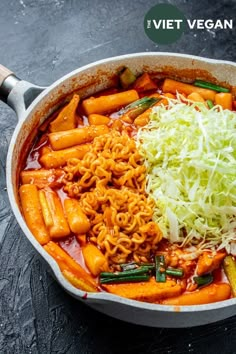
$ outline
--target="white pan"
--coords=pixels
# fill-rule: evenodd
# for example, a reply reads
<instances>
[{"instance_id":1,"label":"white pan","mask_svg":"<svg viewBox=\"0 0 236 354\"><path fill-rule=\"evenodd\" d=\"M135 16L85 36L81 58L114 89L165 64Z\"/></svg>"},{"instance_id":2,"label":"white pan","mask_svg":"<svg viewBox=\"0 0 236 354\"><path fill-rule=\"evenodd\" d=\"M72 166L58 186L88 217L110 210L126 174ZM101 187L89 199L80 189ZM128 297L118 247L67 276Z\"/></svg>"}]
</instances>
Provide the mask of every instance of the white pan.
<instances>
[{"instance_id":1,"label":"white pan","mask_svg":"<svg viewBox=\"0 0 236 354\"><path fill-rule=\"evenodd\" d=\"M87 96L112 85L115 73L123 66L127 66L135 73L140 73L144 71L150 71L157 74L188 81L192 81L195 78L209 80L236 86L236 64L232 62L214 60L187 55L168 53L140 53L110 58L93 63L80 68L66 75L47 88L40 87L19 79L10 71L0 65L0 97L15 110L19 121L12 136L7 157L7 188L11 206L17 220L26 237L47 264L57 281L69 294L95 309L116 318L137 324L156 327L187 327L201 325L221 320L236 314L236 299L231 299L221 302L203 305L177 307L147 303L131 300L104 292L87 294L75 288L63 277L57 264L38 243L28 228L20 211L18 191L19 175L23 160L26 155L37 133L37 129L44 121L63 101L66 96L76 90L83 97Z\"/></svg>"}]
</instances>

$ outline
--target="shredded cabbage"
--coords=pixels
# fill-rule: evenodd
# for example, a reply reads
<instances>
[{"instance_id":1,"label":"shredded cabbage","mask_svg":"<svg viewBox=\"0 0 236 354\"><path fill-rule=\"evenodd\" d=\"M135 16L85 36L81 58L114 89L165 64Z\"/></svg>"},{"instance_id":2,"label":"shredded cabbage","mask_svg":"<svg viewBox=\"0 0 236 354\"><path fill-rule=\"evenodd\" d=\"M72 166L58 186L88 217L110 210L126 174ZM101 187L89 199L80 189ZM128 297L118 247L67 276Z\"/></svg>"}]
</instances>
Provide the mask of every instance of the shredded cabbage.
<instances>
[{"instance_id":1,"label":"shredded cabbage","mask_svg":"<svg viewBox=\"0 0 236 354\"><path fill-rule=\"evenodd\" d=\"M153 108L148 125L139 130L137 137L138 148L144 158L147 171L147 192L157 202L154 211L154 221L158 223L165 237L171 242L178 242L184 244L198 244L203 248L230 249L230 242L236 239L236 113L216 106L209 110L202 103L186 104L178 100L169 100L168 106L158 106Z\"/></svg>"}]
</instances>

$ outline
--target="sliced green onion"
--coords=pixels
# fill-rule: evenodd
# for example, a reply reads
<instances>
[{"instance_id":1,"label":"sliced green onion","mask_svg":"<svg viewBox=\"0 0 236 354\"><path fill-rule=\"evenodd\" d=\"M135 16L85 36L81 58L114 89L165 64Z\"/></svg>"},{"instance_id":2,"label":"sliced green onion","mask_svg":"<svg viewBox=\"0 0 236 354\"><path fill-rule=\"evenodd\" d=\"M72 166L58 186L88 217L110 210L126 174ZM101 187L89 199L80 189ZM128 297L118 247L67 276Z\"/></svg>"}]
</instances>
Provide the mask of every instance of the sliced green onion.
<instances>
[{"instance_id":1,"label":"sliced green onion","mask_svg":"<svg viewBox=\"0 0 236 354\"><path fill-rule=\"evenodd\" d=\"M200 80L195 80L194 85L202 88L213 90L219 92L230 92L230 90L228 89L214 84Z\"/></svg>"},{"instance_id":2,"label":"sliced green onion","mask_svg":"<svg viewBox=\"0 0 236 354\"><path fill-rule=\"evenodd\" d=\"M212 274L205 274L207 275L193 277L194 282L199 286L207 285L212 283L213 282L213 278Z\"/></svg>"},{"instance_id":3,"label":"sliced green onion","mask_svg":"<svg viewBox=\"0 0 236 354\"><path fill-rule=\"evenodd\" d=\"M159 282L166 282L165 263L165 259L163 255L159 255L155 257L156 276L156 281Z\"/></svg>"},{"instance_id":4,"label":"sliced green onion","mask_svg":"<svg viewBox=\"0 0 236 354\"><path fill-rule=\"evenodd\" d=\"M120 79L121 86L126 89L127 88L136 80L136 76L133 73L129 68L125 67L120 73L119 77Z\"/></svg>"},{"instance_id":5,"label":"sliced green onion","mask_svg":"<svg viewBox=\"0 0 236 354\"><path fill-rule=\"evenodd\" d=\"M136 269L139 267L139 264L135 262L131 262L129 263L125 263L120 265L123 271L131 270Z\"/></svg>"},{"instance_id":6,"label":"sliced green onion","mask_svg":"<svg viewBox=\"0 0 236 354\"><path fill-rule=\"evenodd\" d=\"M231 286L232 292L235 298L236 296L236 262L234 258L230 255L229 255L225 257L223 263L223 267L228 280Z\"/></svg>"},{"instance_id":7,"label":"sliced green onion","mask_svg":"<svg viewBox=\"0 0 236 354\"><path fill-rule=\"evenodd\" d=\"M129 263L125 263L120 265L123 271L131 270L136 269L140 267L147 267L151 270L155 269L155 264L153 263L143 263L131 262Z\"/></svg>"},{"instance_id":8,"label":"sliced green onion","mask_svg":"<svg viewBox=\"0 0 236 354\"><path fill-rule=\"evenodd\" d=\"M208 106L209 109L213 108L214 106L213 102L211 102L213 101L209 99L207 100L206 101L206 102Z\"/></svg>"},{"instance_id":9,"label":"sliced green onion","mask_svg":"<svg viewBox=\"0 0 236 354\"><path fill-rule=\"evenodd\" d=\"M116 273L110 272L101 272L100 275L101 278L121 278L129 276L145 274L149 272L150 268L148 267L143 266L138 268L125 271L121 272L114 272Z\"/></svg>"},{"instance_id":10,"label":"sliced green onion","mask_svg":"<svg viewBox=\"0 0 236 354\"><path fill-rule=\"evenodd\" d=\"M134 118L138 116L138 115L142 113L150 107L155 103L160 100L159 98L151 97L144 97L140 99L135 101L123 108L118 112L118 115L122 115L129 112L129 115L131 115L133 119Z\"/></svg>"},{"instance_id":11,"label":"sliced green onion","mask_svg":"<svg viewBox=\"0 0 236 354\"><path fill-rule=\"evenodd\" d=\"M174 277L182 277L184 274L184 270L181 268L172 268L170 267L166 269L166 274Z\"/></svg>"},{"instance_id":12,"label":"sliced green onion","mask_svg":"<svg viewBox=\"0 0 236 354\"><path fill-rule=\"evenodd\" d=\"M132 108L134 108L138 106L141 106L145 104L146 105L148 103L155 103L157 99L154 97L150 97L144 96L146 97L142 97L142 98L135 101L129 104L124 108L122 109L124 110L128 110Z\"/></svg>"},{"instance_id":13,"label":"sliced green onion","mask_svg":"<svg viewBox=\"0 0 236 354\"><path fill-rule=\"evenodd\" d=\"M150 271L151 270L155 270L155 263L139 263L138 262L139 266L144 267L148 267Z\"/></svg>"},{"instance_id":14,"label":"sliced green onion","mask_svg":"<svg viewBox=\"0 0 236 354\"><path fill-rule=\"evenodd\" d=\"M101 278L100 279L100 283L103 284L123 283L128 282L138 282L147 281L151 278L150 277L149 275L135 275L133 276L119 277L105 278L107 277Z\"/></svg>"}]
</instances>

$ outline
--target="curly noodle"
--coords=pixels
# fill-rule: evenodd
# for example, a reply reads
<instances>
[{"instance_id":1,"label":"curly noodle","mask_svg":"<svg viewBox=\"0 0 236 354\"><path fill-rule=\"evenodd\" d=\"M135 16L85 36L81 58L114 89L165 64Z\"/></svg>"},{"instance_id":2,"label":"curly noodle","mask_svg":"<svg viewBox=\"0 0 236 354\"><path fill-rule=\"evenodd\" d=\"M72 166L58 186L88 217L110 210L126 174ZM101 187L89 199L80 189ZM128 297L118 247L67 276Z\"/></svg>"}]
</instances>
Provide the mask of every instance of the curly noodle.
<instances>
[{"instance_id":1,"label":"curly noodle","mask_svg":"<svg viewBox=\"0 0 236 354\"><path fill-rule=\"evenodd\" d=\"M128 258L138 262L147 260L150 255L156 248L162 236L158 226L152 221L154 201L146 197L145 188L145 168L136 147L135 141L126 134L112 130L109 134L102 135L94 139L90 149L81 160L73 158L68 161L67 165L64 169L66 173L64 180L64 190L70 197L79 199L81 207L90 220L91 228L87 235L91 242L95 243L105 255L110 264L118 264L126 262Z\"/></svg>"}]
</instances>

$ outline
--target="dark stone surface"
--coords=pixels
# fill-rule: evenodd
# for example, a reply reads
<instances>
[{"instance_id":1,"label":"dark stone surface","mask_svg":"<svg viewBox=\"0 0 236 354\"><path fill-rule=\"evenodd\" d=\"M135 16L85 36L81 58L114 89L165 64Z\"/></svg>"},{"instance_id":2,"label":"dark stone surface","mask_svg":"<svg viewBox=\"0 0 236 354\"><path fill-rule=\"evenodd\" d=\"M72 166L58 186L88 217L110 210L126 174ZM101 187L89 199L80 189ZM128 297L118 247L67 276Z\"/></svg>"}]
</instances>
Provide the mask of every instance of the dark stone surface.
<instances>
[{"instance_id":1,"label":"dark stone surface","mask_svg":"<svg viewBox=\"0 0 236 354\"><path fill-rule=\"evenodd\" d=\"M0 353L34 354L61 353L179 353L236 353L236 317L211 325L189 329L159 329L136 326L113 319L94 311L67 295L51 277L20 229L11 212L5 187L5 161L10 138L17 121L15 114L4 104L0 102L0 329ZM120 0L107 1L99 0L0 0L0 62L15 71L18 76L40 85L47 85L74 69L87 63L110 56L143 51L171 51L236 61L236 31L189 31L175 44L167 46L158 46L147 38L143 29L143 19L146 12L160 0L138 0L134 1ZM190 18L235 18L236 8L235 0L208 1L200 0L167 1L176 5Z\"/></svg>"}]
</instances>

